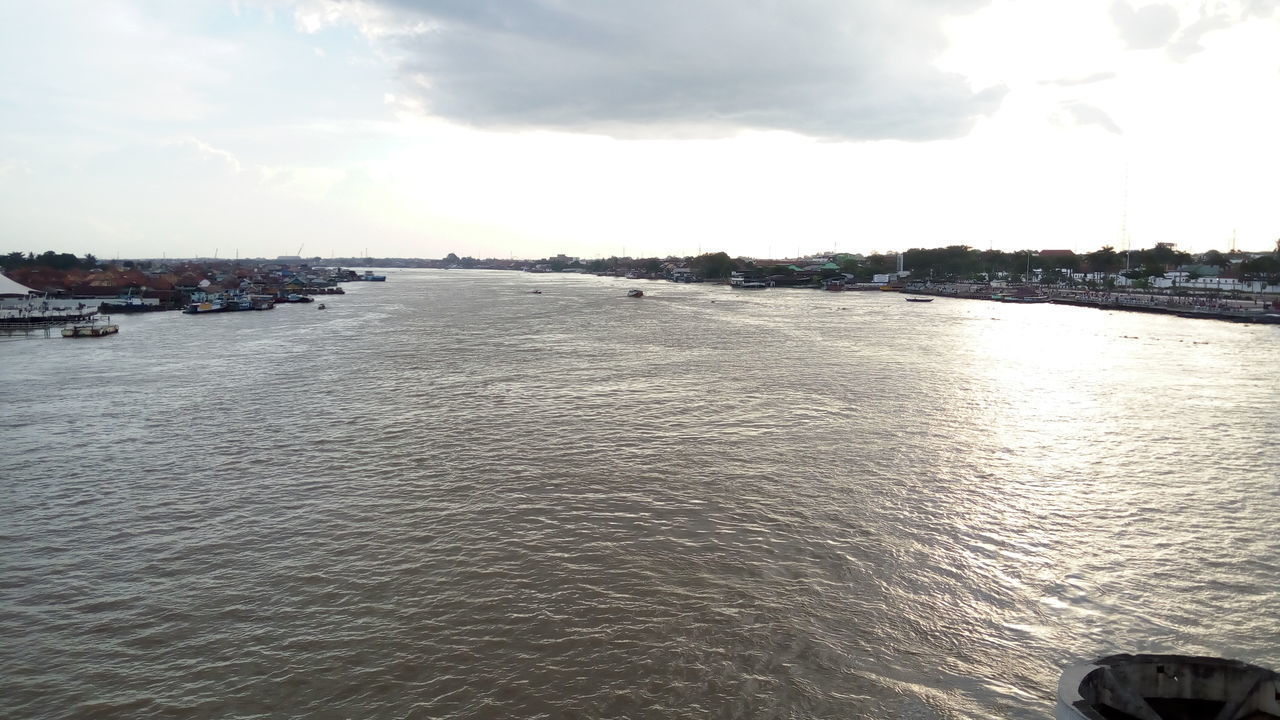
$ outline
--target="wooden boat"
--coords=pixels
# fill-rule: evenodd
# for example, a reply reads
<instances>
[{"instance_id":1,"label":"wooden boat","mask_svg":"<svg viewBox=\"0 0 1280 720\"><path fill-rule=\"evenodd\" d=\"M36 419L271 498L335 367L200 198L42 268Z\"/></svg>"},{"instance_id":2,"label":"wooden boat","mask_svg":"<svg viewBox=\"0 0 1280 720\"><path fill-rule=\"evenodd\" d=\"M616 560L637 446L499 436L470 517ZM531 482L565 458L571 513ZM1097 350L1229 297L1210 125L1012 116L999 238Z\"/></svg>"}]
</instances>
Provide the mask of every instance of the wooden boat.
<instances>
[{"instance_id":1,"label":"wooden boat","mask_svg":"<svg viewBox=\"0 0 1280 720\"><path fill-rule=\"evenodd\" d=\"M1119 654L1068 667L1060 678L1056 716L1060 720L1280 720L1280 673L1239 661L1220 658L1155 654Z\"/></svg>"},{"instance_id":2,"label":"wooden boat","mask_svg":"<svg viewBox=\"0 0 1280 720\"><path fill-rule=\"evenodd\" d=\"M108 316L86 322L76 323L68 327L64 327L61 331L62 337L67 338L90 337L99 337L118 333L119 326L110 322Z\"/></svg>"}]
</instances>

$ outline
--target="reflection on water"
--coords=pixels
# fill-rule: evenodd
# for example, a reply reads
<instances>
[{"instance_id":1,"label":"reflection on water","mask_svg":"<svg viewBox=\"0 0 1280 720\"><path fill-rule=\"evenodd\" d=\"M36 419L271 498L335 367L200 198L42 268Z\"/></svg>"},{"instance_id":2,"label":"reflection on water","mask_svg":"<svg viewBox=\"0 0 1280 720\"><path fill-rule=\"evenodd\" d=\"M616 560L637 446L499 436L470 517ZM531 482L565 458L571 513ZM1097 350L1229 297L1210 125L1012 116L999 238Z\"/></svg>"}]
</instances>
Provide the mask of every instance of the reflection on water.
<instances>
[{"instance_id":1,"label":"reflection on water","mask_svg":"<svg viewBox=\"0 0 1280 720\"><path fill-rule=\"evenodd\" d=\"M645 299L624 298L630 280L474 272L404 271L379 284L354 284L322 314L304 306L204 318L168 314L121 318L121 335L93 342L38 340L0 344L6 401L0 419L9 462L1 512L4 556L0 693L8 717L163 717L1047 717L1061 665L1108 652L1140 650L1221 654L1279 666L1280 506L1275 329L1080 309L949 300L910 305L893 293L735 292L723 287L643 283Z\"/></svg>"}]
</instances>

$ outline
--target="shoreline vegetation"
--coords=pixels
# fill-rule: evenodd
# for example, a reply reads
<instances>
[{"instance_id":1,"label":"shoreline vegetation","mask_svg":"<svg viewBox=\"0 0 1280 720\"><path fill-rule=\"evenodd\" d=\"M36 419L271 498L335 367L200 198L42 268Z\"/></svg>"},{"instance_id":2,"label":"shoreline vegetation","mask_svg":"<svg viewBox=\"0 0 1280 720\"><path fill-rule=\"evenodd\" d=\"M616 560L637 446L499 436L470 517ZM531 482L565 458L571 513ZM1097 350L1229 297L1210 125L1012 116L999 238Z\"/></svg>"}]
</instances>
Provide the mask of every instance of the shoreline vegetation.
<instances>
[{"instance_id":1,"label":"shoreline vegetation","mask_svg":"<svg viewBox=\"0 0 1280 720\"><path fill-rule=\"evenodd\" d=\"M1280 242L1272 252L1209 251L1194 256L1163 242L1150 249L1118 251L1109 246L1081 255L1069 250L981 251L965 246L909 250L899 253L824 253L785 259L732 258L724 251L684 257L617 257L589 259L560 255L536 260L480 259L449 254L441 259L372 258L178 259L103 260L50 251L0 253L0 269L6 278L32 290L34 294L0 296L0 304L11 309L32 300L140 299L158 309L182 308L194 294L264 288L312 294L342 293L338 283L358 279L350 267L465 269L584 274L685 283L718 283L744 289L794 288L833 291L868 290L895 291L915 295L1023 303L1048 303L1248 322L1280 322Z\"/></svg>"}]
</instances>

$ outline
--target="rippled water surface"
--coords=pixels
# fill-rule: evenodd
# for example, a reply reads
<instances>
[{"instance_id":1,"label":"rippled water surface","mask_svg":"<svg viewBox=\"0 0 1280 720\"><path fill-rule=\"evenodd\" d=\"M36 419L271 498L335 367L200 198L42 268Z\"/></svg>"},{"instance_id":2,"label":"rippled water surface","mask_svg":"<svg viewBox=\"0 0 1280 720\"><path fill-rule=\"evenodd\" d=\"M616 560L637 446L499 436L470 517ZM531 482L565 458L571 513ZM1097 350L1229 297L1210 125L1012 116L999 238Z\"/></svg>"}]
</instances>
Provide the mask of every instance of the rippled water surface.
<instances>
[{"instance_id":1,"label":"rippled water surface","mask_svg":"<svg viewBox=\"0 0 1280 720\"><path fill-rule=\"evenodd\" d=\"M907 305L898 294L730 290L722 286L643 283L644 299L625 298L629 280L490 272L399 271L316 306L285 306L260 314L121 316L119 336L0 342L4 463L0 512L0 717L107 718L888 718L1049 717L1059 668L1103 653L1140 650L1209 653L1280 667L1280 327L948 299Z\"/></svg>"}]
</instances>

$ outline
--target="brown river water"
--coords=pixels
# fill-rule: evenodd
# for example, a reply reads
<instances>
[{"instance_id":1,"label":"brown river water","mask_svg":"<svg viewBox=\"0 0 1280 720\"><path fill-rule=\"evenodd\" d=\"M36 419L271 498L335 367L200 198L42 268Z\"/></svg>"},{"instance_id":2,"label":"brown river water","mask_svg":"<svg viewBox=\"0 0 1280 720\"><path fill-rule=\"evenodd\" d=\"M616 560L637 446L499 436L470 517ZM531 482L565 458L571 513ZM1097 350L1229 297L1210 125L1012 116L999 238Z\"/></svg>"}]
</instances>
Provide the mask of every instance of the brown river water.
<instances>
[{"instance_id":1,"label":"brown river water","mask_svg":"<svg viewBox=\"0 0 1280 720\"><path fill-rule=\"evenodd\" d=\"M1280 667L1280 328L1074 308L947 299L916 305L893 293L829 293L475 271L390 271L387 282L347 284L348 294L252 314L119 316L120 335L93 339L38 338L0 342L0 442L5 454L0 493L0 718L1050 718L1059 669L1069 663L1124 650L1209 653Z\"/></svg>"}]
</instances>

